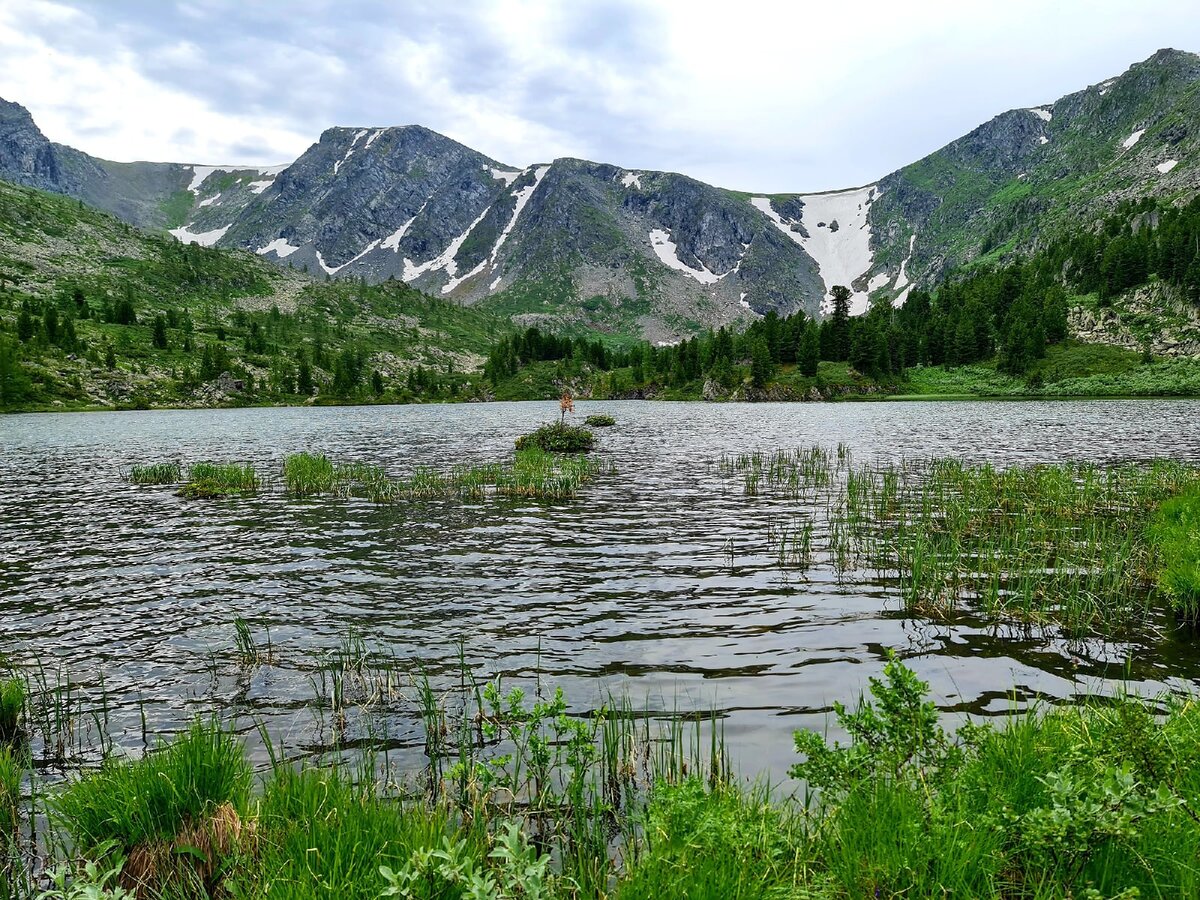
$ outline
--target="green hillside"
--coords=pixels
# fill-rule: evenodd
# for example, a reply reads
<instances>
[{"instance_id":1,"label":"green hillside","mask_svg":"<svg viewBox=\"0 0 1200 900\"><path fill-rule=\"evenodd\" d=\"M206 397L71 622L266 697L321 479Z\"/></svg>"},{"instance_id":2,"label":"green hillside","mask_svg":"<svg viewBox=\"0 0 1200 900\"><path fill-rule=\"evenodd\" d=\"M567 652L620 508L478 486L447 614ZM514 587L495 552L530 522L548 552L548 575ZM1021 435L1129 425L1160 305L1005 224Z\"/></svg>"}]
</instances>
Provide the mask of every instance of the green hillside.
<instances>
[{"instance_id":1,"label":"green hillside","mask_svg":"<svg viewBox=\"0 0 1200 900\"><path fill-rule=\"evenodd\" d=\"M74 200L0 181L0 407L6 410L327 402L458 398L475 390L465 374L476 369L503 325L495 315L433 299L396 281L370 286L354 281L316 282L242 252L208 249L146 234Z\"/></svg>"}]
</instances>

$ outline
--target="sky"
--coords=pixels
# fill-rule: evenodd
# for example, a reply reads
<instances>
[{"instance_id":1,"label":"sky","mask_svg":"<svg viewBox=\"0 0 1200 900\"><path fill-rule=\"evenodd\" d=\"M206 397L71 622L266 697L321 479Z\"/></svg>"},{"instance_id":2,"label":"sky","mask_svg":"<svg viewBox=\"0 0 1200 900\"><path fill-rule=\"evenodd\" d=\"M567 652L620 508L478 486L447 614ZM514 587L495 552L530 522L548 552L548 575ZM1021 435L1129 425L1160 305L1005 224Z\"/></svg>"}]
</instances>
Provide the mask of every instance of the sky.
<instances>
[{"instance_id":1,"label":"sky","mask_svg":"<svg viewBox=\"0 0 1200 900\"><path fill-rule=\"evenodd\" d=\"M0 0L0 97L26 105L47 137L104 158L215 164L277 164L297 158L328 126L426 125L506 164L524 166L570 155L636 169L676 170L716 185L758 192L813 191L864 185L931 152L1006 109L1042 104L1115 75L1164 46L1200 52L1200 19L1193 0L1050 0L867 2L647 0Z\"/></svg>"}]
</instances>

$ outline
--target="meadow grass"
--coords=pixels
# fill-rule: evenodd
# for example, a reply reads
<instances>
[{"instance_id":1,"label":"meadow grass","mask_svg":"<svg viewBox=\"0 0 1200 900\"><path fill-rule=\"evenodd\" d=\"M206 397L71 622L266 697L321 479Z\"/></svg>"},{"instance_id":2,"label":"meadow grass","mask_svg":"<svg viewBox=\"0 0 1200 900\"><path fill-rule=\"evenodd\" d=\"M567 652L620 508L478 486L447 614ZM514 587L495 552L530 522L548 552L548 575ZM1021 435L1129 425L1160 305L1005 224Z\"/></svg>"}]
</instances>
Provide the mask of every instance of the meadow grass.
<instances>
[{"instance_id":1,"label":"meadow grass","mask_svg":"<svg viewBox=\"0 0 1200 900\"><path fill-rule=\"evenodd\" d=\"M152 464L136 465L131 468L128 478L131 483L142 485L160 485L175 484L181 480L182 471L179 462L161 462Z\"/></svg>"},{"instance_id":2,"label":"meadow grass","mask_svg":"<svg viewBox=\"0 0 1200 900\"><path fill-rule=\"evenodd\" d=\"M249 464L200 462L189 466L186 483L178 490L181 496L194 499L212 499L255 492L260 485L254 466Z\"/></svg>"}]
</instances>

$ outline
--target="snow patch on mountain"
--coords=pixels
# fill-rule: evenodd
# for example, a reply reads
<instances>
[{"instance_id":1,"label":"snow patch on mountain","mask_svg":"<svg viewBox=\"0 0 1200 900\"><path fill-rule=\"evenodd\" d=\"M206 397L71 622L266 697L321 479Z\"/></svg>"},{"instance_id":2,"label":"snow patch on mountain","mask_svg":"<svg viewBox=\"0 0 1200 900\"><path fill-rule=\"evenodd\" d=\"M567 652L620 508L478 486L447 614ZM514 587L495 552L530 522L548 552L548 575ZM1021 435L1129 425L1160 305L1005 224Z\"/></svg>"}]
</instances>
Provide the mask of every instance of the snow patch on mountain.
<instances>
[{"instance_id":1,"label":"snow patch on mountain","mask_svg":"<svg viewBox=\"0 0 1200 900\"><path fill-rule=\"evenodd\" d=\"M785 222L773 207L768 197L754 197L749 200L750 204L763 213L774 223L776 227L798 244L802 244L802 237L798 232L791 229L791 222Z\"/></svg>"},{"instance_id":2,"label":"snow patch on mountain","mask_svg":"<svg viewBox=\"0 0 1200 900\"><path fill-rule=\"evenodd\" d=\"M1145 133L1145 129L1139 129L1130 134L1121 144L1122 148L1127 150L1130 149L1137 144Z\"/></svg>"},{"instance_id":3,"label":"snow patch on mountain","mask_svg":"<svg viewBox=\"0 0 1200 900\"><path fill-rule=\"evenodd\" d=\"M219 192L218 194L206 199L199 202L198 207L202 207L201 208L213 205L218 201L221 195Z\"/></svg>"},{"instance_id":4,"label":"snow patch on mountain","mask_svg":"<svg viewBox=\"0 0 1200 900\"><path fill-rule=\"evenodd\" d=\"M376 239L367 244L361 251L345 263L335 266L330 266L326 264L320 252L316 252L317 261L323 271L330 275L335 275L341 270L349 266L365 256L375 249L380 244L380 240Z\"/></svg>"},{"instance_id":5,"label":"snow patch on mountain","mask_svg":"<svg viewBox=\"0 0 1200 900\"><path fill-rule=\"evenodd\" d=\"M1049 123L1052 119L1052 113L1049 109L1043 108L1030 108L1028 111L1032 113L1043 121Z\"/></svg>"},{"instance_id":6,"label":"snow patch on mountain","mask_svg":"<svg viewBox=\"0 0 1200 900\"><path fill-rule=\"evenodd\" d=\"M246 171L256 172L263 175L269 175L272 179L291 165L290 163L271 167L239 166L220 166L190 165L193 175L187 189L194 193L198 193L201 186L208 177L216 172L223 172L230 173Z\"/></svg>"},{"instance_id":7,"label":"snow patch on mountain","mask_svg":"<svg viewBox=\"0 0 1200 900\"><path fill-rule=\"evenodd\" d=\"M1099 86L1099 95L1102 96L1106 95L1117 80L1114 78L1101 83Z\"/></svg>"},{"instance_id":8,"label":"snow patch on mountain","mask_svg":"<svg viewBox=\"0 0 1200 900\"><path fill-rule=\"evenodd\" d=\"M627 172L621 178L621 184L627 188L633 187L639 190L642 189L640 178L640 173Z\"/></svg>"},{"instance_id":9,"label":"snow patch on mountain","mask_svg":"<svg viewBox=\"0 0 1200 900\"><path fill-rule=\"evenodd\" d=\"M907 267L912 258L917 235L914 231L910 238L908 254L901 263L894 287L902 292L893 300L893 306L898 308L903 305L912 289L912 285L907 274Z\"/></svg>"},{"instance_id":10,"label":"snow patch on mountain","mask_svg":"<svg viewBox=\"0 0 1200 900\"><path fill-rule=\"evenodd\" d=\"M370 148L370 147L386 129L380 128L371 133L364 145L364 150Z\"/></svg>"},{"instance_id":11,"label":"snow patch on mountain","mask_svg":"<svg viewBox=\"0 0 1200 900\"><path fill-rule=\"evenodd\" d=\"M457 264L454 259L463 244L477 225L483 220L490 208L489 206L470 224L464 232L454 239L441 254L423 263L416 264L409 258L404 258L404 269L402 277L404 281L410 282L431 271L444 270L451 278L457 274Z\"/></svg>"},{"instance_id":12,"label":"snow patch on mountain","mask_svg":"<svg viewBox=\"0 0 1200 900\"><path fill-rule=\"evenodd\" d=\"M356 132L350 146L341 160L335 161L332 174L337 175L342 165L354 154L357 144L362 138L368 134L368 130L363 129Z\"/></svg>"},{"instance_id":13,"label":"snow patch on mountain","mask_svg":"<svg viewBox=\"0 0 1200 900\"><path fill-rule=\"evenodd\" d=\"M1039 138L1039 143L1043 145L1047 144L1049 142L1049 138L1042 134Z\"/></svg>"},{"instance_id":14,"label":"snow patch on mountain","mask_svg":"<svg viewBox=\"0 0 1200 900\"><path fill-rule=\"evenodd\" d=\"M1178 160L1174 159L1170 159L1156 166L1157 171L1162 174L1167 174L1178 164Z\"/></svg>"},{"instance_id":15,"label":"snow patch on mountain","mask_svg":"<svg viewBox=\"0 0 1200 900\"><path fill-rule=\"evenodd\" d=\"M291 245L286 238L280 237L273 240L264 246L259 248L255 252L259 255L264 255L274 252L278 258L285 258L300 249L300 247Z\"/></svg>"},{"instance_id":16,"label":"snow patch on mountain","mask_svg":"<svg viewBox=\"0 0 1200 900\"><path fill-rule=\"evenodd\" d=\"M398 253L400 242L406 233L411 227L417 218L425 209L429 201L428 197L426 200L412 217L381 242L382 249L390 249Z\"/></svg>"},{"instance_id":17,"label":"snow patch on mountain","mask_svg":"<svg viewBox=\"0 0 1200 900\"><path fill-rule=\"evenodd\" d=\"M483 169L488 172L493 179L504 180L506 187L510 187L515 180L522 174L522 170L506 170L484 165Z\"/></svg>"},{"instance_id":18,"label":"snow patch on mountain","mask_svg":"<svg viewBox=\"0 0 1200 900\"><path fill-rule=\"evenodd\" d=\"M516 201L512 214L509 221L498 237L489 257L489 265L494 265L499 251L514 228L522 211L550 168L549 164L537 167L534 171L534 182L519 190L513 194Z\"/></svg>"},{"instance_id":19,"label":"snow patch on mountain","mask_svg":"<svg viewBox=\"0 0 1200 900\"><path fill-rule=\"evenodd\" d=\"M183 226L170 230L170 233L183 243L192 243L207 247L214 245L232 226L228 225L222 228L200 233L195 233Z\"/></svg>"},{"instance_id":20,"label":"snow patch on mountain","mask_svg":"<svg viewBox=\"0 0 1200 900\"><path fill-rule=\"evenodd\" d=\"M826 288L825 306L832 304L832 288L840 284L852 290L851 313L857 315L865 312L869 304L869 294L865 291L855 291L852 283L870 270L873 260L868 212L879 192L876 184L860 188L833 193L802 195L803 208L801 220L810 237L795 236L797 241L817 264Z\"/></svg>"},{"instance_id":21,"label":"snow patch on mountain","mask_svg":"<svg viewBox=\"0 0 1200 900\"><path fill-rule=\"evenodd\" d=\"M269 179L250 182L247 186L250 191L255 194L260 194L273 183L274 179Z\"/></svg>"},{"instance_id":22,"label":"snow patch on mountain","mask_svg":"<svg viewBox=\"0 0 1200 900\"><path fill-rule=\"evenodd\" d=\"M701 264L701 269L694 269L678 258L677 251L677 245L673 242L670 232L662 229L654 229L649 232L649 238L651 246L660 261L669 267L685 274L703 284L713 284L726 276L713 273Z\"/></svg>"}]
</instances>

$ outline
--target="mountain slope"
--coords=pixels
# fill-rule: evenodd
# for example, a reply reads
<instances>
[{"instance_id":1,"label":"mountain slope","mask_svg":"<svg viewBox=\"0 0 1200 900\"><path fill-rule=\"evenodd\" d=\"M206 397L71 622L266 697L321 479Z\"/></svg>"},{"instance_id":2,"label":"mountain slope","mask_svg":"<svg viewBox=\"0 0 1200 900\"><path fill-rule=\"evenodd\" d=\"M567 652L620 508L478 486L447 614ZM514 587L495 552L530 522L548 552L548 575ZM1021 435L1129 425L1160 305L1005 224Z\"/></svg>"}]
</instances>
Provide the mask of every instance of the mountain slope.
<instances>
[{"instance_id":1,"label":"mountain slope","mask_svg":"<svg viewBox=\"0 0 1200 900\"><path fill-rule=\"evenodd\" d=\"M243 252L206 248L146 233L73 199L0 181L0 408L88 407L122 405L202 406L274 402L394 400L457 398L506 324L491 314L428 297L401 283L318 282Z\"/></svg>"},{"instance_id":2,"label":"mountain slope","mask_svg":"<svg viewBox=\"0 0 1200 900\"><path fill-rule=\"evenodd\" d=\"M1118 76L1038 108L1008 111L933 154L880 180L881 200L871 211L871 225L876 236L874 274L898 275L903 264L907 278L924 285L934 284L947 270L1037 245L1040 234L1098 219L1120 200L1146 196L1189 199L1200 187L1200 56L1164 49ZM904 284L892 284L890 296L904 296Z\"/></svg>"},{"instance_id":3,"label":"mountain slope","mask_svg":"<svg viewBox=\"0 0 1200 900\"><path fill-rule=\"evenodd\" d=\"M168 229L181 240L252 251L270 261L324 276L379 283L393 278L464 304L482 304L523 324L671 341L717 324L746 321L769 311L818 313L839 283L853 289L852 312L863 313L871 300L902 303L914 286L931 287L955 269L1029 250L1058 229L1096 220L1119 200L1143 195L1185 200L1200 190L1200 56L1165 49L1121 75L1038 108L1010 110L928 156L862 188L818 194L748 195L704 184L685 176L564 158L518 170L422 127L330 128L293 164L272 169L106 162L46 140L22 107L0 101L0 177L82 199L144 228Z\"/></svg>"}]
</instances>

